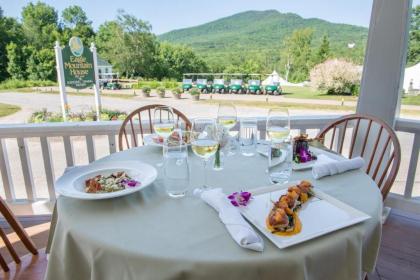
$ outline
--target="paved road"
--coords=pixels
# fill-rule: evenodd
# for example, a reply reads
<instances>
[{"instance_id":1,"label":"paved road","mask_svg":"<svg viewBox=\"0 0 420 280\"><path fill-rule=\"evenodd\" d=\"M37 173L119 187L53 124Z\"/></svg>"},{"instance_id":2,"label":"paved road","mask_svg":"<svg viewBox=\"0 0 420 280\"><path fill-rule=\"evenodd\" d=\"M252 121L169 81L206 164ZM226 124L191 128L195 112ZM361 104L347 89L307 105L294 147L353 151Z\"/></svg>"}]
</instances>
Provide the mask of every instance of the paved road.
<instances>
[{"instance_id":1,"label":"paved road","mask_svg":"<svg viewBox=\"0 0 420 280\"><path fill-rule=\"evenodd\" d=\"M217 113L216 105L208 104L192 101L189 96L179 100L169 97L163 99L156 97L145 98L138 96L128 99L109 97L102 97L102 104L103 108L114 109L129 112L144 105L157 103L169 105L175 107L183 112L190 117L206 116L211 117L215 117ZM0 102L5 103L19 105L22 109L21 111L12 115L6 117L0 118L0 123L20 123L27 122L32 112L38 111L45 107L48 111L57 112L61 112L60 98L58 94L25 93L11 92L0 92ZM87 111L95 107L94 98L92 95L81 96L69 95L68 100L71 110L75 112ZM265 101L267 97L263 96L227 95L215 95L212 99L250 100L258 100ZM243 116L247 115L262 116L266 115L267 109L262 108L238 107L238 115ZM291 114L299 115L300 114L308 115L323 114L339 114L346 113L346 111L334 111L298 110L291 110ZM268 98L281 101L282 97L276 96ZM202 98L209 98L209 95L203 95Z\"/></svg>"}]
</instances>

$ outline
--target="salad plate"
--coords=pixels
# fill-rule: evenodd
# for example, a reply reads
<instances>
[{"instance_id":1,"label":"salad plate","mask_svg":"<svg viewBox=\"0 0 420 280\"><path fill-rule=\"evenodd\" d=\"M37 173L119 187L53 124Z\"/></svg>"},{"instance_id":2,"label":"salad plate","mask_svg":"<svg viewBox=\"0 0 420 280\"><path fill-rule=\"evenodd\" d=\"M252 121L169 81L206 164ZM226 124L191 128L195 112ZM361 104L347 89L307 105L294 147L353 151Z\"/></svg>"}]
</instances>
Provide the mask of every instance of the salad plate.
<instances>
[{"instance_id":1,"label":"salad plate","mask_svg":"<svg viewBox=\"0 0 420 280\"><path fill-rule=\"evenodd\" d=\"M152 166L140 161L116 161L112 162L95 163L81 167L71 169L59 178L55 183L55 189L58 194L68 197L85 200L93 200L108 199L127 195L141 190L147 187L154 182L157 176L157 170ZM98 185L97 192L93 192L92 185Z\"/></svg>"}]
</instances>

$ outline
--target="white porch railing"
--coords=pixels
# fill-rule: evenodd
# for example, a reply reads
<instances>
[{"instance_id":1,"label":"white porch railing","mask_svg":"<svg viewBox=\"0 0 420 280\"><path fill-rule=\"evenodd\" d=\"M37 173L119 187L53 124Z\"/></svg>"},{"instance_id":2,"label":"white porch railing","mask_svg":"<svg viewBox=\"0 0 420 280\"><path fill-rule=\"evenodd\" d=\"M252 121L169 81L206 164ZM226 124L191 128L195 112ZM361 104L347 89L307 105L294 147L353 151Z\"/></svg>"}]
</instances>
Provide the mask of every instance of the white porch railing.
<instances>
[{"instance_id":1,"label":"white porch railing","mask_svg":"<svg viewBox=\"0 0 420 280\"><path fill-rule=\"evenodd\" d=\"M76 165L75 154L82 154L88 163L98 159L97 152L98 145L102 150L102 155L110 154L116 152L116 137L121 123L120 121L107 122L58 123L36 124L26 124L0 125L0 170L2 178L0 190L9 203L30 204L40 200L55 201L54 180L63 172L55 170L57 160L62 160L64 167ZM414 135L414 139L406 183L403 195L390 195L390 204L395 207L402 208L409 207L420 214L420 204L412 196L420 145L420 121L397 119L396 130L409 133ZM324 116L308 117L296 116L291 119L293 129L297 129L301 132L309 132L313 135L338 116ZM260 118L259 122L260 138L265 139L265 118ZM57 142L58 138L63 143L59 148L55 143L54 152L51 146L51 141ZM42 163L35 166L37 171L35 177L33 172L34 168L33 158ZM103 140L101 146L95 139L98 135ZM9 148L12 144L17 145L16 149ZM20 197L15 196L19 187ZM403 153L409 148L402 146ZM38 145L38 149L33 149L33 145ZM43 192L43 196L37 195ZM13 170L10 165L15 166ZM77 137L77 141L73 138Z\"/></svg>"}]
</instances>

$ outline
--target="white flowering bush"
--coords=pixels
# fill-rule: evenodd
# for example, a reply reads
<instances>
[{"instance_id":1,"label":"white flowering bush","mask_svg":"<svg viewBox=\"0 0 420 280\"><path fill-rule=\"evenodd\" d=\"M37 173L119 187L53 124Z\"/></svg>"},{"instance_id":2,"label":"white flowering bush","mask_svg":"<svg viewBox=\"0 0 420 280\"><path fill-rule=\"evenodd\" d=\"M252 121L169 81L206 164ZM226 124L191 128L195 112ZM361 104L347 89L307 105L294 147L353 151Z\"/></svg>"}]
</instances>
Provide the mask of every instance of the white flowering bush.
<instances>
[{"instance_id":1,"label":"white flowering bush","mask_svg":"<svg viewBox=\"0 0 420 280\"><path fill-rule=\"evenodd\" d=\"M317 89L323 90L327 90L327 94L339 94L354 95L358 94L359 89L360 85L361 75L361 68L354 64L353 63L338 59L331 59L315 66L310 72L310 82L311 86Z\"/></svg>"}]
</instances>

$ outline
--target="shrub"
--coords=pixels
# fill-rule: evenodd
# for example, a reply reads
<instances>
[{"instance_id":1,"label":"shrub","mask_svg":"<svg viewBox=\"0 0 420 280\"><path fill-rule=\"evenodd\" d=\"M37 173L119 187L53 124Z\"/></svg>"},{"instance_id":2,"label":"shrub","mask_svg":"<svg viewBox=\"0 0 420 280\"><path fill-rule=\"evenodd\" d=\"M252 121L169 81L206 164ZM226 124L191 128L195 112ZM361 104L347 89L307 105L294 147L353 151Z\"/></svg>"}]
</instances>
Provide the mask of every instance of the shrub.
<instances>
[{"instance_id":1,"label":"shrub","mask_svg":"<svg viewBox=\"0 0 420 280\"><path fill-rule=\"evenodd\" d=\"M52 112L48 112L45 108L40 111L34 112L31 116L29 120L30 123L57 122L63 122L62 113ZM97 121L96 111L93 109L87 112L70 112L68 115L68 121L72 122L89 121ZM116 120L124 120L127 116L126 112L118 111L119 110L102 109L100 114L101 116L101 120L107 121Z\"/></svg>"},{"instance_id":2,"label":"shrub","mask_svg":"<svg viewBox=\"0 0 420 280\"><path fill-rule=\"evenodd\" d=\"M151 92L151 88L147 86L143 86L145 87L142 87L142 91L145 93L150 93Z\"/></svg>"},{"instance_id":3,"label":"shrub","mask_svg":"<svg viewBox=\"0 0 420 280\"><path fill-rule=\"evenodd\" d=\"M153 81L149 82L149 85L151 89L157 89L160 85L161 84L157 81Z\"/></svg>"},{"instance_id":4,"label":"shrub","mask_svg":"<svg viewBox=\"0 0 420 280\"><path fill-rule=\"evenodd\" d=\"M195 95L200 95L200 91L196 88L194 88L189 91L189 92L192 96Z\"/></svg>"},{"instance_id":5,"label":"shrub","mask_svg":"<svg viewBox=\"0 0 420 280\"><path fill-rule=\"evenodd\" d=\"M30 80L20 80L10 79L0 83L0 89L13 89L31 87L35 87L52 86L56 86L57 84L58 83L52 81Z\"/></svg>"},{"instance_id":6,"label":"shrub","mask_svg":"<svg viewBox=\"0 0 420 280\"><path fill-rule=\"evenodd\" d=\"M178 86L178 82L176 80L170 79L164 79L162 82L163 86L166 88L173 88Z\"/></svg>"},{"instance_id":7,"label":"shrub","mask_svg":"<svg viewBox=\"0 0 420 280\"><path fill-rule=\"evenodd\" d=\"M166 90L165 87L158 87L157 90L158 93L163 94L164 94Z\"/></svg>"},{"instance_id":8,"label":"shrub","mask_svg":"<svg viewBox=\"0 0 420 280\"><path fill-rule=\"evenodd\" d=\"M350 62L342 60L335 59L331 59L324 62L316 66L311 70L310 75L311 86L317 89L326 90L328 94L347 95L354 95L358 94L360 84L361 76L361 69L357 66Z\"/></svg>"},{"instance_id":9,"label":"shrub","mask_svg":"<svg viewBox=\"0 0 420 280\"><path fill-rule=\"evenodd\" d=\"M173 94L179 94L177 95L182 94L182 92L183 92L181 88L177 87L176 87L171 90Z\"/></svg>"}]
</instances>

